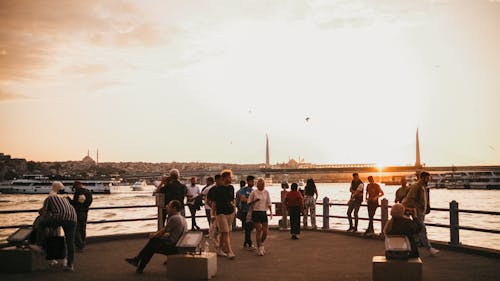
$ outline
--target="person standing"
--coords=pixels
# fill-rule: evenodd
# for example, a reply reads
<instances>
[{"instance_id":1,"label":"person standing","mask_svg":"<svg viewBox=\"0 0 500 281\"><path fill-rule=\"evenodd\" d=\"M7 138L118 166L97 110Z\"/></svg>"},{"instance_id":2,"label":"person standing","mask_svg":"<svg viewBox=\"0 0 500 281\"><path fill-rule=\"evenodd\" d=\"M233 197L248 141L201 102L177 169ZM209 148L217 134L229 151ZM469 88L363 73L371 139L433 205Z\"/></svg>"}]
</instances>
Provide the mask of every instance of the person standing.
<instances>
[{"instance_id":1,"label":"person standing","mask_svg":"<svg viewBox=\"0 0 500 281\"><path fill-rule=\"evenodd\" d=\"M150 233L148 242L140 252L134 258L126 258L125 261L134 266L137 267L136 272L138 273L142 273L154 254L155 253L159 253L167 255L172 254L177 254L178 252L176 245L178 241L187 230L187 226L185 218L179 214L182 204L177 200L171 200L166 207L168 215L168 220L164 228L154 233Z\"/></svg>"},{"instance_id":2,"label":"person standing","mask_svg":"<svg viewBox=\"0 0 500 281\"><path fill-rule=\"evenodd\" d=\"M43 229L48 226L52 228L61 226L63 228L65 236L67 253L67 264L65 268L66 271L74 271L74 260L75 238L77 219L77 215L75 210L71 204L69 198L62 198L57 195L60 190L64 188L63 184L58 181L52 182L52 190L48 197L44 200L42 209L40 210L41 216L37 223L36 229ZM37 231L37 243L44 247L45 245L46 239L44 231Z\"/></svg>"},{"instance_id":3,"label":"person standing","mask_svg":"<svg viewBox=\"0 0 500 281\"><path fill-rule=\"evenodd\" d=\"M400 184L401 182L401 187L396 190L395 197L395 203L402 203L403 200L406 196L408 192L409 188L407 185L407 181L405 177L403 175L401 178Z\"/></svg>"},{"instance_id":4,"label":"person standing","mask_svg":"<svg viewBox=\"0 0 500 281\"><path fill-rule=\"evenodd\" d=\"M187 197L187 201L186 203L190 211L191 217L191 230L200 230L200 227L197 225L196 220L196 212L199 207L196 203L197 198L200 194L200 190L196 183L196 179L197 178L193 177L190 180L190 184L187 188L187 192L186 197Z\"/></svg>"},{"instance_id":5,"label":"person standing","mask_svg":"<svg viewBox=\"0 0 500 281\"><path fill-rule=\"evenodd\" d=\"M253 227L252 223L247 223L246 219L249 211L248 199L253 190L255 176L250 175L246 177L247 186L242 187L236 194L236 200L238 208L238 219L240 219L245 233L245 238L244 242L243 247L249 250L254 249L253 243L251 239L251 234Z\"/></svg>"},{"instance_id":6,"label":"person standing","mask_svg":"<svg viewBox=\"0 0 500 281\"><path fill-rule=\"evenodd\" d=\"M347 231L357 232L358 222L358 215L359 209L363 200L363 196L364 184L360 179L358 173L352 173L353 179L351 183L350 190L351 196L348 202L348 206L347 213L349 224L349 228ZM352 220L352 214L354 210L354 226Z\"/></svg>"},{"instance_id":7,"label":"person standing","mask_svg":"<svg viewBox=\"0 0 500 281\"><path fill-rule=\"evenodd\" d=\"M159 192L163 193L165 198L164 202L166 207L170 201L174 200L178 200L181 204L180 214L185 217L184 202L184 198L187 192L187 187L179 181L180 173L178 169L170 169L169 176L161 187L160 186ZM167 212L163 212L163 222L167 214Z\"/></svg>"},{"instance_id":8,"label":"person standing","mask_svg":"<svg viewBox=\"0 0 500 281\"><path fill-rule=\"evenodd\" d=\"M256 230L256 242L258 247L257 252L258 256L263 256L265 253L264 243L267 237L268 229L268 225L267 210L271 211L270 212L270 218L272 221L272 205L269 193L265 188L265 181L263 177L259 177L257 181L257 189L252 191L248 200L248 204L252 206L253 209L252 214L252 221L254 222L254 226Z\"/></svg>"},{"instance_id":9,"label":"person standing","mask_svg":"<svg viewBox=\"0 0 500 281\"><path fill-rule=\"evenodd\" d=\"M81 182L75 181L73 185L74 191L74 195L71 203L76 211L77 219L75 242L76 249L82 252L85 246L86 232L86 227L88 215L89 208L93 201L92 194L89 190L84 187Z\"/></svg>"},{"instance_id":10,"label":"person standing","mask_svg":"<svg viewBox=\"0 0 500 281\"><path fill-rule=\"evenodd\" d=\"M287 207L290 219L291 229L290 231L291 235L291 239L295 240L299 238L298 236L300 233L300 215L304 208L304 200L300 192L298 192L298 183L292 183L290 192L288 192L285 198L285 206Z\"/></svg>"},{"instance_id":11,"label":"person standing","mask_svg":"<svg viewBox=\"0 0 500 281\"><path fill-rule=\"evenodd\" d=\"M304 228L307 228L307 219L309 213L310 215L311 225L314 230L317 226L316 225L316 201L318 197L318 193L314 180L310 177L306 182L305 190L304 193L305 193L304 200L304 207L303 224Z\"/></svg>"},{"instance_id":12,"label":"person standing","mask_svg":"<svg viewBox=\"0 0 500 281\"><path fill-rule=\"evenodd\" d=\"M213 189L214 185L214 178L212 177L208 177L206 180L207 183L205 187L202 189L201 194L203 197L204 203L205 213L209 226L211 225L211 214L210 216L211 206L210 202L208 199L208 194L212 187Z\"/></svg>"},{"instance_id":13,"label":"person standing","mask_svg":"<svg viewBox=\"0 0 500 281\"><path fill-rule=\"evenodd\" d=\"M427 236L426 227L424 222L425 220L425 215L429 205L428 200L427 185L430 179L430 174L424 171L419 175L417 183L413 184L409 189L408 193L402 203L405 207L415 214L421 227L419 234L420 241L429 252L431 256L438 255L439 251L431 246Z\"/></svg>"},{"instance_id":14,"label":"person standing","mask_svg":"<svg viewBox=\"0 0 500 281\"><path fill-rule=\"evenodd\" d=\"M232 249L230 235L235 215L234 199L235 197L234 186L231 185L232 179L232 172L229 170L223 170L221 173L222 185L214 187L214 201L213 208L215 209L217 226L219 231L221 234L219 242L219 250L217 254L220 256L226 256L230 259L234 259L235 255Z\"/></svg>"},{"instance_id":15,"label":"person standing","mask_svg":"<svg viewBox=\"0 0 500 281\"><path fill-rule=\"evenodd\" d=\"M368 210L369 220L369 225L364 235L366 236L374 234L373 221L376 210L378 208L379 202L379 198L384 195L384 193L380 186L376 182L375 184L374 179L371 175L368 178L369 183L366 188L366 197Z\"/></svg>"}]
</instances>

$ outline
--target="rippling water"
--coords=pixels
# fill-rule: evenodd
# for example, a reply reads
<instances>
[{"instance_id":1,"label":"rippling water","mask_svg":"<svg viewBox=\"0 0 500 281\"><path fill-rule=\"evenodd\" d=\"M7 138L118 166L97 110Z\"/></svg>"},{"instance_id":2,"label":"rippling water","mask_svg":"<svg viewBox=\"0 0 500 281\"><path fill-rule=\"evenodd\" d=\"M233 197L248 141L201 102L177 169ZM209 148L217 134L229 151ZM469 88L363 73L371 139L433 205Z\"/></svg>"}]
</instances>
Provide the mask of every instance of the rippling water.
<instances>
[{"instance_id":1,"label":"rippling water","mask_svg":"<svg viewBox=\"0 0 500 281\"><path fill-rule=\"evenodd\" d=\"M490 190L461 190L431 189L431 206L439 208L449 208L449 201L456 200L459 204L459 209L497 211L500 207L500 191ZM153 186L146 191L132 191L127 187L123 187L120 192L108 195L94 195L94 201L92 207L105 206L153 205L156 201L152 195ZM89 236L152 231L156 231L156 220L147 221L97 224L88 224L87 231ZM93 210L89 211L89 220L94 221L139 218L156 218L156 208L133 209ZM46 195L6 195L0 195L0 210L39 209ZM485 247L500 250L500 235L460 230L460 240L462 244ZM460 213L460 225L500 230L500 217L487 215L468 214ZM330 197L330 202L339 203L346 203L350 195L348 184L318 184L319 198ZM23 213L19 214L0 215L0 225L31 224L36 217L37 213ZM449 241L449 230L445 228L428 227L429 238L433 240ZM449 224L449 212L432 211L426 218L426 222L433 223ZM330 228L343 230L348 228L347 219L330 218ZM394 200L394 194L397 186L382 186L390 205ZM270 192L272 201L279 201L281 188L276 185L267 187ZM330 215L345 216L346 206L334 206L330 208ZM15 230L13 229L0 230L0 240L4 238ZM203 227L207 227L206 218L197 218L198 224ZM362 207L360 211L360 217L367 217L367 207ZM360 221L360 231L367 227L367 221ZM375 222L375 232L380 231L380 223ZM317 206L317 214L322 214L322 206ZM279 218L273 218L270 224L277 224ZM319 216L317 220L318 227L322 225L322 220ZM376 217L380 217L380 207L377 211ZM200 210L197 215L203 215Z\"/></svg>"}]
</instances>

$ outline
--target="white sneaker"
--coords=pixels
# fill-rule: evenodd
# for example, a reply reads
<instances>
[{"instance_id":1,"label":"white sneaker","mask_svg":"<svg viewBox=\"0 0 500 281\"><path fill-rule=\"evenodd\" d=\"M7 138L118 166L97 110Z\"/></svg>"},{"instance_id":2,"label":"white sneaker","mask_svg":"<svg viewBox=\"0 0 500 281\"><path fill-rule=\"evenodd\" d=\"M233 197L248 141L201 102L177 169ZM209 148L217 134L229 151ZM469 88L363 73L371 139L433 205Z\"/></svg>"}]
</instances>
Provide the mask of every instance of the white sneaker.
<instances>
[{"instance_id":1,"label":"white sneaker","mask_svg":"<svg viewBox=\"0 0 500 281\"><path fill-rule=\"evenodd\" d=\"M428 251L429 251L430 256L436 256L440 251L436 249L431 247Z\"/></svg>"},{"instance_id":2,"label":"white sneaker","mask_svg":"<svg viewBox=\"0 0 500 281\"><path fill-rule=\"evenodd\" d=\"M219 256L226 257L228 256L225 252L220 249L217 251L217 255Z\"/></svg>"},{"instance_id":3,"label":"white sneaker","mask_svg":"<svg viewBox=\"0 0 500 281\"><path fill-rule=\"evenodd\" d=\"M264 255L263 252L263 247L261 246L260 245L257 249L257 255L259 256L263 256Z\"/></svg>"}]
</instances>

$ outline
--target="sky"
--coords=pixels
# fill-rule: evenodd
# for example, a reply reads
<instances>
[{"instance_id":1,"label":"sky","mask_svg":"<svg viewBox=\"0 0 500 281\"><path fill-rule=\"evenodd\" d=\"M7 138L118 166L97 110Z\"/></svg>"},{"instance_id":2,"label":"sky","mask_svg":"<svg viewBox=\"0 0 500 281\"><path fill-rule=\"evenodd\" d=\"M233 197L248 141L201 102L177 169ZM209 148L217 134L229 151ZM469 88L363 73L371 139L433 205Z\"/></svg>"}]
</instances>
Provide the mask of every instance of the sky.
<instances>
[{"instance_id":1,"label":"sky","mask_svg":"<svg viewBox=\"0 0 500 281\"><path fill-rule=\"evenodd\" d=\"M374 163L378 165L406 165L415 162L415 131L419 129L422 160L426 165L475 165L500 164L500 0L382 0L198 1L194 0L172 1L73 1L51 0L45 1L1 0L0 8L0 152L37 161L80 160L90 150L93 158L98 148L100 162L190 162L263 163L265 159L265 135L269 135L271 163L277 163L300 157L311 163Z\"/></svg>"}]
</instances>

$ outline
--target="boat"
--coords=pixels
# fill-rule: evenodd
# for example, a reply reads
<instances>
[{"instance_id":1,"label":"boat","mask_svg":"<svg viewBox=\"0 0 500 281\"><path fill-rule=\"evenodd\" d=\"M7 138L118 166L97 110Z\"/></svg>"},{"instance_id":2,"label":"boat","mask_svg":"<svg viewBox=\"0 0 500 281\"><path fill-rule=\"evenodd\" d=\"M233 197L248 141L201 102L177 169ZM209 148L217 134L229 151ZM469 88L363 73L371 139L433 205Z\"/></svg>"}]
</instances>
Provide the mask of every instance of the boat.
<instances>
[{"instance_id":1,"label":"boat","mask_svg":"<svg viewBox=\"0 0 500 281\"><path fill-rule=\"evenodd\" d=\"M24 175L22 178L13 180L10 184L0 186L0 192L3 194L48 194L52 189L52 184L53 180L51 180L47 177L42 175ZM110 194L112 189L113 181L105 180L79 180L82 184L82 185L93 193L100 194ZM68 179L59 181L65 186L59 193L67 193L69 194L74 193L73 184L76 180L71 180Z\"/></svg>"},{"instance_id":2,"label":"boat","mask_svg":"<svg viewBox=\"0 0 500 281\"><path fill-rule=\"evenodd\" d=\"M133 191L144 191L146 189L147 185L145 180L142 180L135 182L131 187Z\"/></svg>"},{"instance_id":3,"label":"boat","mask_svg":"<svg viewBox=\"0 0 500 281\"><path fill-rule=\"evenodd\" d=\"M461 172L441 173L433 173L429 185L430 188L464 189L500 189L500 174L492 171L459 171Z\"/></svg>"}]
</instances>

